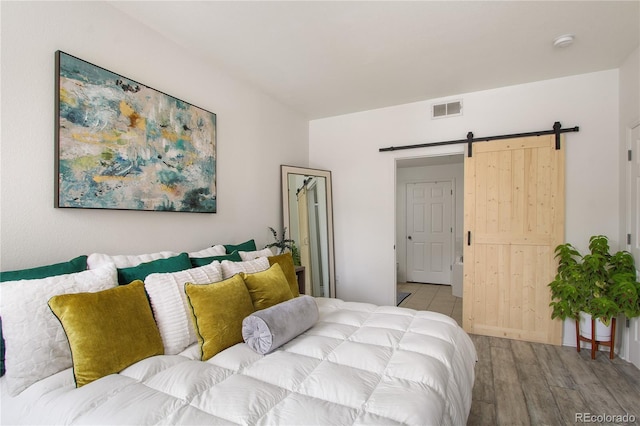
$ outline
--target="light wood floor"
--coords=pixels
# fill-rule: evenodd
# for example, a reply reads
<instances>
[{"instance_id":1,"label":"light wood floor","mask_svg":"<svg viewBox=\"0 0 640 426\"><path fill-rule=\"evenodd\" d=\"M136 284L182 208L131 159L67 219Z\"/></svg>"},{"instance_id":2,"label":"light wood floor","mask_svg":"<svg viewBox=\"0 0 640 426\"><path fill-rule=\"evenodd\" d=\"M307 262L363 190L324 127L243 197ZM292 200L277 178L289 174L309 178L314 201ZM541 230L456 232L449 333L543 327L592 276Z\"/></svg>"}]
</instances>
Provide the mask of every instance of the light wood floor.
<instances>
[{"instance_id":1,"label":"light wood floor","mask_svg":"<svg viewBox=\"0 0 640 426\"><path fill-rule=\"evenodd\" d=\"M589 350L582 350L579 354L575 348L540 344L483 336L471 335L479 357L475 368L476 378L473 390L473 400L468 425L530 425L617 424L640 425L640 370L631 364L617 357L609 361L608 352L599 352L595 360L591 360ZM412 293L400 306L444 313L459 321L462 315L461 300L450 295L450 287L424 284L400 283L397 290ZM586 421L587 416L622 416L626 414L635 417L635 421L613 418L592 422ZM586 420L580 422L579 416Z\"/></svg>"}]
</instances>

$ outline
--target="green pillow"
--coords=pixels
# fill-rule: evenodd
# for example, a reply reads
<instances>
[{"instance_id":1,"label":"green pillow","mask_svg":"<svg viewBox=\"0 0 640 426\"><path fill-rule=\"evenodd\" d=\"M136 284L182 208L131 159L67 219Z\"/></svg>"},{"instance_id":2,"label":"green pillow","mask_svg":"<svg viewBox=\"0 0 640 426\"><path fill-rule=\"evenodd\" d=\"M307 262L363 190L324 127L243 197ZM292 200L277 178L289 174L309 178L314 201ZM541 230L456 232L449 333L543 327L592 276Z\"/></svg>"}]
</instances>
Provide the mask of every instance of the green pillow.
<instances>
[{"instance_id":1,"label":"green pillow","mask_svg":"<svg viewBox=\"0 0 640 426\"><path fill-rule=\"evenodd\" d=\"M87 269L87 256L83 255L66 262L32 268L28 269L0 272L0 282L30 279L40 279L52 276L64 275L74 273L81 272ZM5 356L5 345L1 329L2 323L0 317L0 376L5 375L5 368L4 364Z\"/></svg>"},{"instance_id":2,"label":"green pillow","mask_svg":"<svg viewBox=\"0 0 640 426\"><path fill-rule=\"evenodd\" d=\"M201 361L206 361L221 351L243 341L242 330L242 320L254 312L252 300L241 276L238 274L226 280L217 283L198 285L189 283L185 283L185 292L192 310L194 324L196 329L201 350Z\"/></svg>"},{"instance_id":3,"label":"green pillow","mask_svg":"<svg viewBox=\"0 0 640 426\"><path fill-rule=\"evenodd\" d=\"M280 265L276 262L267 270L255 273L240 273L248 290L252 300L255 310L260 310L265 309L282 302L289 300L293 298L289 285Z\"/></svg>"},{"instance_id":4,"label":"green pillow","mask_svg":"<svg viewBox=\"0 0 640 426\"><path fill-rule=\"evenodd\" d=\"M252 239L237 245L224 245L227 254L233 253L235 251L256 251L257 249L255 242L253 239Z\"/></svg>"},{"instance_id":5,"label":"green pillow","mask_svg":"<svg viewBox=\"0 0 640 426\"><path fill-rule=\"evenodd\" d=\"M83 271L87 269L87 255L82 255L69 261L50 265L37 267L28 269L0 272L0 282L30 279L40 279L52 276L64 275Z\"/></svg>"},{"instance_id":6,"label":"green pillow","mask_svg":"<svg viewBox=\"0 0 640 426\"><path fill-rule=\"evenodd\" d=\"M295 269L296 268L293 261L292 252L287 252L282 254L268 257L270 265L279 264L286 278L288 283L293 297L297 297L300 295L299 291L298 280Z\"/></svg>"},{"instance_id":7,"label":"green pillow","mask_svg":"<svg viewBox=\"0 0 640 426\"><path fill-rule=\"evenodd\" d=\"M234 251L233 253L225 255L208 257L199 258L195 258L191 257L190 261L193 268L207 265L217 260L220 261L227 260L235 262L239 262L243 260L242 259L238 251Z\"/></svg>"},{"instance_id":8,"label":"green pillow","mask_svg":"<svg viewBox=\"0 0 640 426\"><path fill-rule=\"evenodd\" d=\"M60 321L68 339L72 355L73 369L77 388L107 375L119 372L138 361L156 355L162 355L164 351L163 343L144 289L144 283L138 280L130 284L92 293L79 293L54 296L49 301L50 308Z\"/></svg>"},{"instance_id":9,"label":"green pillow","mask_svg":"<svg viewBox=\"0 0 640 426\"><path fill-rule=\"evenodd\" d=\"M177 256L164 259L160 259L143 263L134 267L120 268L117 270L118 274L118 281L120 285L128 284L136 280L144 280L147 276L153 273L167 273L176 272L192 268L191 262L189 259L188 253L183 253Z\"/></svg>"}]
</instances>

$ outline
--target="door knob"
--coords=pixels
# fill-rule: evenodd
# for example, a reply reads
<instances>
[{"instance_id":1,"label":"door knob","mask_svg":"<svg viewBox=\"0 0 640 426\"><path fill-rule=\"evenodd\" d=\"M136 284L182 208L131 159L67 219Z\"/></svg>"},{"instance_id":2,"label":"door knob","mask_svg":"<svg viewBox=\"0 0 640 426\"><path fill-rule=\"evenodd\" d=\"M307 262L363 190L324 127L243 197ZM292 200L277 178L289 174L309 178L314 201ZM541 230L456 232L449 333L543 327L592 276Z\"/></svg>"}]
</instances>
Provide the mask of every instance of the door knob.
<instances>
[{"instance_id":1,"label":"door knob","mask_svg":"<svg viewBox=\"0 0 640 426\"><path fill-rule=\"evenodd\" d=\"M412 240L412 236L410 236L406 237L410 240Z\"/></svg>"}]
</instances>

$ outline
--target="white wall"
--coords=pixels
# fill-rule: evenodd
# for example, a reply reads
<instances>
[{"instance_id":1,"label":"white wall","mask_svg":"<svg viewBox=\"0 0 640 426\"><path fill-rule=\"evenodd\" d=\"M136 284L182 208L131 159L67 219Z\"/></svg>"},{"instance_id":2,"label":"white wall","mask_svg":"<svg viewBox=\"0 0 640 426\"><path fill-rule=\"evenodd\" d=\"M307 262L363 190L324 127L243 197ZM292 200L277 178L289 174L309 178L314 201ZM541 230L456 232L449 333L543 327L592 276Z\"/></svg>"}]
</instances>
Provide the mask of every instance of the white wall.
<instances>
[{"instance_id":1,"label":"white wall","mask_svg":"<svg viewBox=\"0 0 640 426\"><path fill-rule=\"evenodd\" d=\"M185 251L201 249L215 243L238 242L254 237L260 246L272 241L267 226L279 228L281 221L280 164L308 165L308 122L305 118L199 59L106 3L100 2L1 2L1 92L1 109L2 115L0 171L1 193L0 268L5 271L67 260L77 255L95 252L130 254L164 250ZM217 162L218 214L205 214L67 209L54 209L54 53L61 50L218 114Z\"/></svg>"},{"instance_id":2,"label":"white wall","mask_svg":"<svg viewBox=\"0 0 640 426\"><path fill-rule=\"evenodd\" d=\"M637 48L627 59L622 65L620 69L620 121L621 127L626 127L632 124L636 124L640 118L640 48ZM627 135L622 135L623 140Z\"/></svg>"},{"instance_id":3,"label":"white wall","mask_svg":"<svg viewBox=\"0 0 640 426\"><path fill-rule=\"evenodd\" d=\"M443 146L381 153L377 150L383 147L461 139L470 131L477 137L550 129L555 121L560 121L564 127L580 126L580 133L567 133L566 190L566 239L580 248L586 248L590 234L604 234L610 236L615 247L619 235L618 122L618 70L600 72L490 90L311 121L310 126L310 166L331 170L333 175L337 293L339 298L383 304L393 304L395 299L395 184L395 159L429 155L462 153L463 145ZM463 99L465 112L462 116L436 120L430 120L430 105L449 99Z\"/></svg>"}]
</instances>

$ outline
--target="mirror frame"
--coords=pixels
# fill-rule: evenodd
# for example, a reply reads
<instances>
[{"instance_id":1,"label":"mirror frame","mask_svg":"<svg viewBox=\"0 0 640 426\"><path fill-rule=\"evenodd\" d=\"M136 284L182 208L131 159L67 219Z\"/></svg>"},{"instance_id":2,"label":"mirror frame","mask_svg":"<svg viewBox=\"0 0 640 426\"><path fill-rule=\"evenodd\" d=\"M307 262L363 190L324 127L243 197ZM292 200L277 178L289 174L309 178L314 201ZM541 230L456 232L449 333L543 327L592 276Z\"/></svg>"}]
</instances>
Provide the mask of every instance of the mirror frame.
<instances>
[{"instance_id":1,"label":"mirror frame","mask_svg":"<svg viewBox=\"0 0 640 426\"><path fill-rule=\"evenodd\" d=\"M288 179L290 174L318 177L322 177L326 179L327 230L328 250L329 288L329 298L336 298L335 260L334 256L333 213L331 172L327 170L316 169L285 165L281 165L282 204L283 210L283 224L289 231L289 236L291 236L289 202L289 196Z\"/></svg>"}]
</instances>

